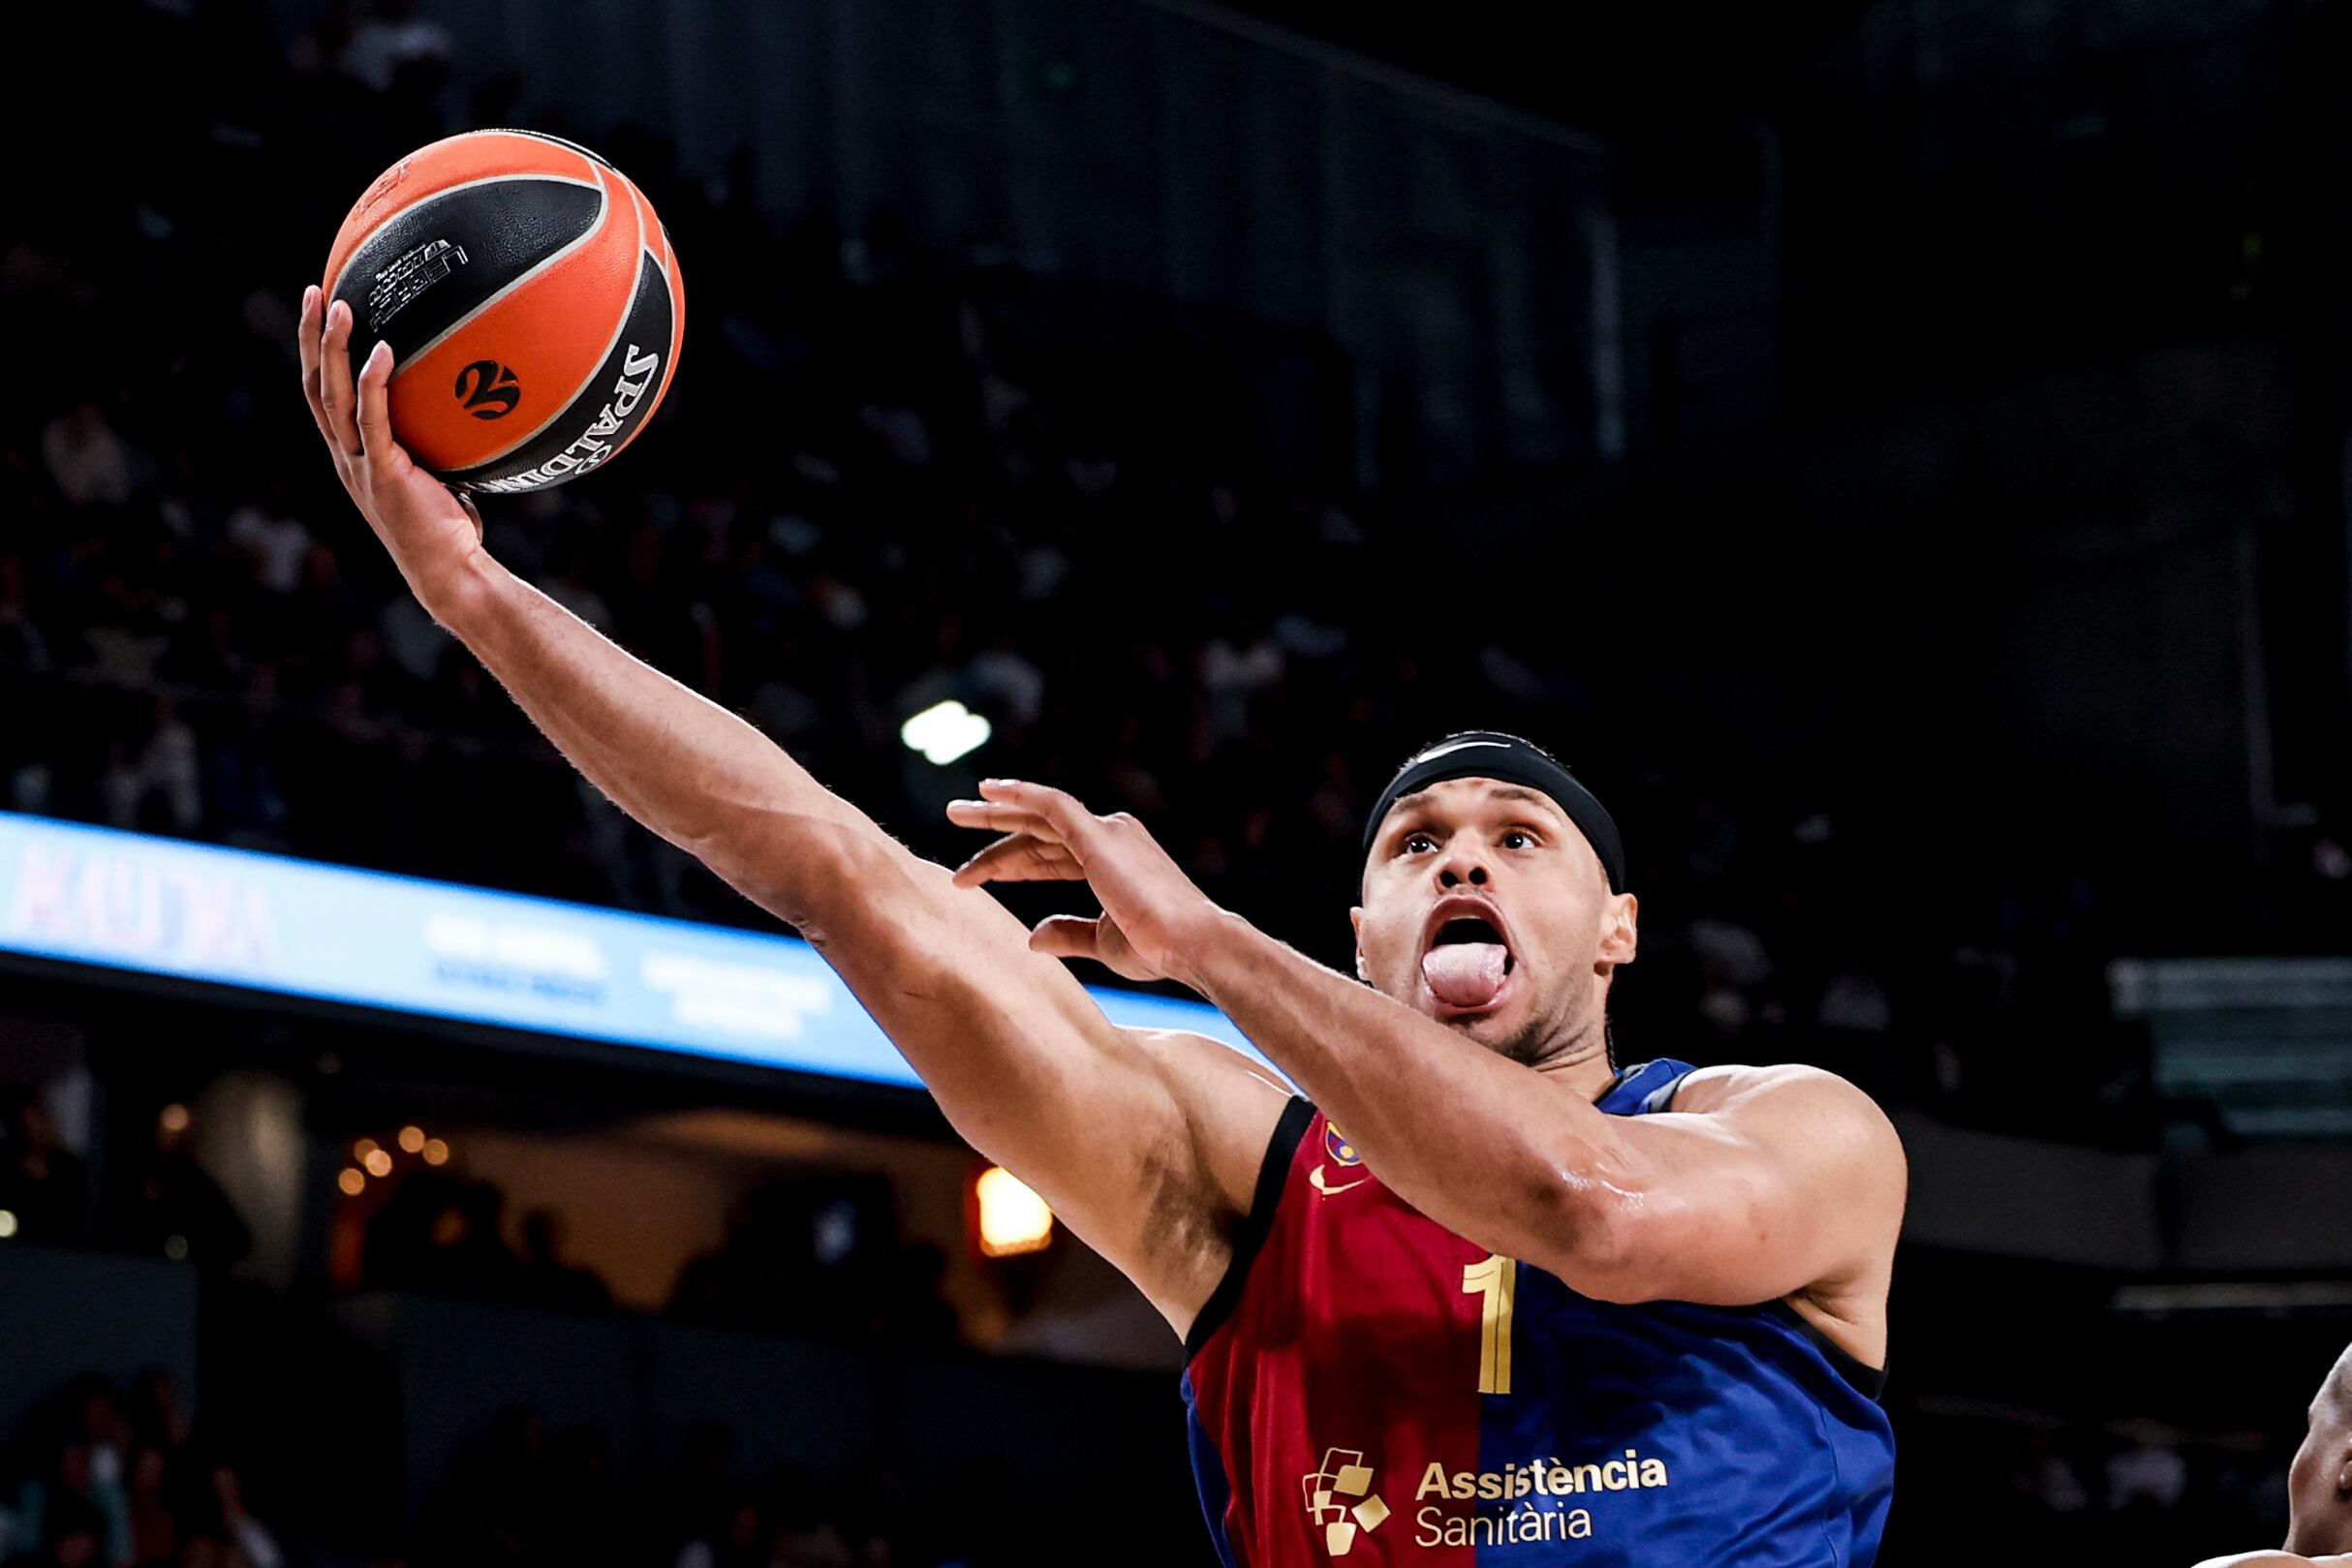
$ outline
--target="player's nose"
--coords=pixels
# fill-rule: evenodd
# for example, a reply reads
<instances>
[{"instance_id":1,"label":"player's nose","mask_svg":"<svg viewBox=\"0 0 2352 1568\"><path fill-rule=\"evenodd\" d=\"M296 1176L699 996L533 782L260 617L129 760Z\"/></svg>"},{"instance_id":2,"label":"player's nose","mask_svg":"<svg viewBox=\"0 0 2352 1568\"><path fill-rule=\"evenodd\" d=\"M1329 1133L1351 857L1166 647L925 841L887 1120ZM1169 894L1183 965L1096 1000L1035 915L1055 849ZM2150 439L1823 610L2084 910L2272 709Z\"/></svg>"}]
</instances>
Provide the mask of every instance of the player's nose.
<instances>
[{"instance_id":1,"label":"player's nose","mask_svg":"<svg viewBox=\"0 0 2352 1568\"><path fill-rule=\"evenodd\" d=\"M1476 856L1450 851L1440 862L1438 873L1439 885L1441 889L1450 890L1466 885L1483 887L1489 880L1488 871Z\"/></svg>"}]
</instances>

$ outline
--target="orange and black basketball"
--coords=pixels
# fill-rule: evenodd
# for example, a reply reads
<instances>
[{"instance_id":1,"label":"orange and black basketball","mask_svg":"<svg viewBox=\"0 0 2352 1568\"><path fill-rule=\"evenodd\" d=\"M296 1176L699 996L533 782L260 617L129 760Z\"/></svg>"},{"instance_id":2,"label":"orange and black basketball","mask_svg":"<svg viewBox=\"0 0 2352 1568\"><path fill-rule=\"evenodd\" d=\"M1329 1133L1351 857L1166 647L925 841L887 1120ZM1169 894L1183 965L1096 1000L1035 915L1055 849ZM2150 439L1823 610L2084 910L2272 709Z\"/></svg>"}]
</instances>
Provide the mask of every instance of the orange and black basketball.
<instances>
[{"instance_id":1,"label":"orange and black basketball","mask_svg":"<svg viewBox=\"0 0 2352 1568\"><path fill-rule=\"evenodd\" d=\"M435 142L400 161L372 184L343 223L327 261L325 291L353 312L351 347L355 376L380 338L396 355L389 406L394 434L415 460L449 482L487 492L518 492L559 483L604 464L642 429L669 385L683 333L683 292L674 253L651 203L625 175L583 147L537 133L485 129Z\"/></svg>"}]
</instances>

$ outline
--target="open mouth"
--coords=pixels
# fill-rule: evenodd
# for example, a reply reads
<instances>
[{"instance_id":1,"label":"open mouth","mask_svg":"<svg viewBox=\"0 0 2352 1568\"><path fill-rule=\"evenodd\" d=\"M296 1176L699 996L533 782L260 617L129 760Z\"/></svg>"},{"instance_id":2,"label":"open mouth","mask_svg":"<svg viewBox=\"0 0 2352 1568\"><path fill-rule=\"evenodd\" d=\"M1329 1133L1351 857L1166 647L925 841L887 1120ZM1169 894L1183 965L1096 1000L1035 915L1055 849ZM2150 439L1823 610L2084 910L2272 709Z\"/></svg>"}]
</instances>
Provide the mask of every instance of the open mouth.
<instances>
[{"instance_id":1,"label":"open mouth","mask_svg":"<svg viewBox=\"0 0 2352 1568\"><path fill-rule=\"evenodd\" d=\"M1437 932L1430 944L1432 951L1440 947L1462 945L1493 945L1503 948L1503 968L1506 975L1516 964L1501 932L1488 920L1478 917L1459 917L1446 921Z\"/></svg>"},{"instance_id":2,"label":"open mouth","mask_svg":"<svg viewBox=\"0 0 2352 1568\"><path fill-rule=\"evenodd\" d=\"M1424 980L1434 998L1446 1008L1471 1012L1490 1006L1499 999L1517 964L1505 937L1496 921L1472 910L1454 913L1441 905L1436 912L1440 920L1428 938L1421 966Z\"/></svg>"}]
</instances>

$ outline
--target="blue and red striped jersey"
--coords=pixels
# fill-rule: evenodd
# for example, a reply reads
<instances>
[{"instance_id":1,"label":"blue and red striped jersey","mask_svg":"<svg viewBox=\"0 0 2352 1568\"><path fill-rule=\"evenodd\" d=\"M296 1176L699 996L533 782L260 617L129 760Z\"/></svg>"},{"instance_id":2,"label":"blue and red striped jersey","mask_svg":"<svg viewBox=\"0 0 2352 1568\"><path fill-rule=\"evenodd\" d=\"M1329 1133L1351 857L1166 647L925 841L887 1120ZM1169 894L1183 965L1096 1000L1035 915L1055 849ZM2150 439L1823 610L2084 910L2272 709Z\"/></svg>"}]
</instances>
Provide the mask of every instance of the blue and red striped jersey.
<instances>
[{"instance_id":1,"label":"blue and red striped jersey","mask_svg":"<svg viewBox=\"0 0 2352 1568\"><path fill-rule=\"evenodd\" d=\"M1694 1568L1734 1562L1758 1568L1862 1568L1873 1560L1891 1496L1892 1430L1877 1399L1879 1376L1826 1341L1784 1303L1726 1308L1667 1301L1624 1306L1588 1299L1547 1272L1472 1245L1405 1204L1363 1165L1342 1132L1301 1098L1282 1118L1229 1272L1188 1337L1184 1384L1194 1470L1216 1548L1227 1568L1365 1568L1389 1562L1467 1568ZM1689 1065L1663 1060L1623 1071L1597 1105L1611 1115L1665 1110Z\"/></svg>"}]
</instances>

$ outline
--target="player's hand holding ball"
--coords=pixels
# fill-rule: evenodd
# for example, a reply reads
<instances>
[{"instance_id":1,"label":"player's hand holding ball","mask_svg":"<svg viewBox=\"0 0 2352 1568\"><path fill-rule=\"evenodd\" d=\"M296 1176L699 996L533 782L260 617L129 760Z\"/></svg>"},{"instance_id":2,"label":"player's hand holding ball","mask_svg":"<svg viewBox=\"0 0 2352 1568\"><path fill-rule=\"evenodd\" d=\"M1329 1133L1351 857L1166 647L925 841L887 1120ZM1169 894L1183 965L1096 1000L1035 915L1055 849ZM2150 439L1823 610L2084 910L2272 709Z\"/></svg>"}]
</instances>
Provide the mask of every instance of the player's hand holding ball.
<instances>
[{"instance_id":1,"label":"player's hand holding ball","mask_svg":"<svg viewBox=\"0 0 2352 1568\"><path fill-rule=\"evenodd\" d=\"M481 528L470 493L516 493L556 485L601 467L642 432L673 378L683 326L683 292L676 257L648 199L622 173L581 146L531 132L491 130L457 135L410 154L374 181L347 216L331 247L322 286L306 291L298 331L306 397L347 489L428 608L453 588L480 548Z\"/></svg>"},{"instance_id":2,"label":"player's hand holding ball","mask_svg":"<svg viewBox=\"0 0 2352 1568\"><path fill-rule=\"evenodd\" d=\"M327 306L322 290L314 286L305 291L298 330L301 369L307 401L346 489L421 602L431 609L456 586L481 542L481 521L472 504L412 460L390 432L387 390L393 362L388 345L377 344L355 384L350 365L351 310L343 301Z\"/></svg>"}]
</instances>

